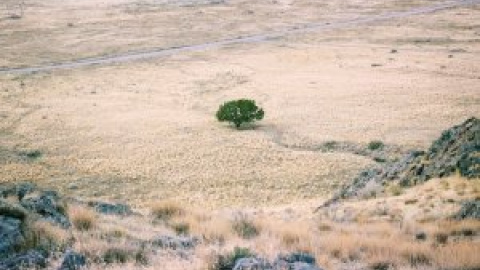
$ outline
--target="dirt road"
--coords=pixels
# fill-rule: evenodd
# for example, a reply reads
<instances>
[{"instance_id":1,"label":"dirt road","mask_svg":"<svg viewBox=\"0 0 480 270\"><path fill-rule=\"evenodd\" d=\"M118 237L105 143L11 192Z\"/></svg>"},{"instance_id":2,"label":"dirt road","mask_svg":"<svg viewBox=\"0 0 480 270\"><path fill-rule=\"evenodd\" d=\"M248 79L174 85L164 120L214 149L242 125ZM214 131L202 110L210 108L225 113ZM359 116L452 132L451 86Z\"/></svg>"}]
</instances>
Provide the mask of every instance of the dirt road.
<instances>
[{"instance_id":1,"label":"dirt road","mask_svg":"<svg viewBox=\"0 0 480 270\"><path fill-rule=\"evenodd\" d=\"M353 27L363 24L390 20L435 12L448 9L464 6L480 4L480 0L461 0L459 1L449 1L436 5L419 7L411 9L407 11L386 13L381 15L365 16L348 20L307 24L300 27L289 28L259 35L243 36L236 38L216 41L200 44L158 49L110 55L106 55L102 57L96 57L80 59L72 61L58 62L35 66L16 68L0 68L0 74L17 74L41 72L62 69L69 69L95 65L104 65L149 59L174 55L185 52L201 51L235 44L263 42L288 35L302 33L312 31L317 31L337 29Z\"/></svg>"}]
</instances>

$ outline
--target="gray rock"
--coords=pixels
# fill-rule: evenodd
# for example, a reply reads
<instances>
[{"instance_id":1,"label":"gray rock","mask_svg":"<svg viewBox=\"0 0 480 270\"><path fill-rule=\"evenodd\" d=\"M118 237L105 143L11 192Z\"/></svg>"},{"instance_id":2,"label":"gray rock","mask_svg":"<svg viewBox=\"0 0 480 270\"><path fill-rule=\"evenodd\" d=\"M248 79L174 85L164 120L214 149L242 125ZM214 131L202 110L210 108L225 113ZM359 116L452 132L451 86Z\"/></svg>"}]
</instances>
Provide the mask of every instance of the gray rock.
<instances>
[{"instance_id":1,"label":"gray rock","mask_svg":"<svg viewBox=\"0 0 480 270\"><path fill-rule=\"evenodd\" d=\"M30 250L30 251L5 258L6 259L0 259L0 270L17 270L29 268L45 268L47 264L47 258L39 252L34 250Z\"/></svg>"},{"instance_id":2,"label":"gray rock","mask_svg":"<svg viewBox=\"0 0 480 270\"><path fill-rule=\"evenodd\" d=\"M22 221L18 219L10 217L0 215L0 257L6 256L11 253L15 251L15 249L24 239L22 232Z\"/></svg>"},{"instance_id":3,"label":"gray rock","mask_svg":"<svg viewBox=\"0 0 480 270\"><path fill-rule=\"evenodd\" d=\"M285 255L279 255L277 259L277 261L284 261L288 263L305 262L303 263L314 264L316 263L316 261L313 255L307 253L301 252L295 252Z\"/></svg>"},{"instance_id":4,"label":"gray rock","mask_svg":"<svg viewBox=\"0 0 480 270\"><path fill-rule=\"evenodd\" d=\"M237 260L233 269L234 270L273 270L272 265L267 261L263 259L259 258L242 258Z\"/></svg>"},{"instance_id":5,"label":"gray rock","mask_svg":"<svg viewBox=\"0 0 480 270\"><path fill-rule=\"evenodd\" d=\"M158 237L152 241L152 245L162 248L167 249L182 250L195 248L195 247L199 242L200 241L196 238L189 237L183 236L172 236L164 235Z\"/></svg>"},{"instance_id":6,"label":"gray rock","mask_svg":"<svg viewBox=\"0 0 480 270\"><path fill-rule=\"evenodd\" d=\"M295 252L285 255L279 255L273 264L273 270L320 270L322 269L316 266L316 261L313 255L307 253L301 252Z\"/></svg>"},{"instance_id":7,"label":"gray rock","mask_svg":"<svg viewBox=\"0 0 480 270\"><path fill-rule=\"evenodd\" d=\"M27 216L28 214L27 210L18 204L13 203L7 200L3 199L0 198L0 215L7 217L15 218L23 221Z\"/></svg>"},{"instance_id":8,"label":"gray rock","mask_svg":"<svg viewBox=\"0 0 480 270\"><path fill-rule=\"evenodd\" d=\"M472 201L467 201L462 203L461 209L459 211L455 216L455 219L459 220L468 219L475 219L480 220L480 200L470 200Z\"/></svg>"},{"instance_id":9,"label":"gray rock","mask_svg":"<svg viewBox=\"0 0 480 270\"><path fill-rule=\"evenodd\" d=\"M291 263L288 269L291 270L323 270L315 265L314 265L307 263L301 262ZM279 268L278 270L280 270Z\"/></svg>"},{"instance_id":10,"label":"gray rock","mask_svg":"<svg viewBox=\"0 0 480 270\"><path fill-rule=\"evenodd\" d=\"M21 200L27 195L32 192L36 190L36 186L35 185L31 183L26 182L24 183L18 184L16 187L16 194L19 200Z\"/></svg>"},{"instance_id":11,"label":"gray rock","mask_svg":"<svg viewBox=\"0 0 480 270\"><path fill-rule=\"evenodd\" d=\"M73 251L68 251L65 255L65 256L59 269L57 270L78 270L84 268L86 265L86 258L84 255L77 253Z\"/></svg>"},{"instance_id":12,"label":"gray rock","mask_svg":"<svg viewBox=\"0 0 480 270\"><path fill-rule=\"evenodd\" d=\"M89 206L94 208L97 212L104 214L119 215L128 215L133 214L133 212L129 206L125 204L117 203L95 202L89 202L88 204Z\"/></svg>"},{"instance_id":13,"label":"gray rock","mask_svg":"<svg viewBox=\"0 0 480 270\"><path fill-rule=\"evenodd\" d=\"M480 177L480 119L473 117L458 125L444 131L440 137L432 143L430 147L426 152L420 151L412 151L398 161L386 163L379 167L378 166L365 170L356 177L351 184L343 188L331 201L335 201L341 198L345 198L355 196L361 193L368 183L373 181L384 186L388 181L395 181L404 186L416 185L434 178L446 177L452 175L458 170L462 176L473 179Z\"/></svg>"},{"instance_id":14,"label":"gray rock","mask_svg":"<svg viewBox=\"0 0 480 270\"><path fill-rule=\"evenodd\" d=\"M68 218L65 214L65 207L63 203L57 193L53 191L43 191L40 195L26 198L21 201L21 205L28 210L36 213L46 220L54 222L65 228L72 226Z\"/></svg>"}]
</instances>

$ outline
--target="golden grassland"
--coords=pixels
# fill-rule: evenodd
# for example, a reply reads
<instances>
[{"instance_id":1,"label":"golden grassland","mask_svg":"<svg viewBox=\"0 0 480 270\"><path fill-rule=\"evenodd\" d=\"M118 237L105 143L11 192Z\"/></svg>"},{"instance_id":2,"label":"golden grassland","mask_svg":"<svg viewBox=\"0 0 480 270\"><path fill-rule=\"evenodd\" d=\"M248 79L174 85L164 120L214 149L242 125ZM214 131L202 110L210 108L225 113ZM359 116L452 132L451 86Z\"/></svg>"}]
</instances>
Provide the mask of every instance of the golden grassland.
<instances>
[{"instance_id":1,"label":"golden grassland","mask_svg":"<svg viewBox=\"0 0 480 270\"><path fill-rule=\"evenodd\" d=\"M479 240L480 224L479 220L455 220L450 217L458 211L460 202L480 196L480 186L478 180L466 180L455 176L445 179L436 179L416 187L405 189L402 195L396 196L387 194L377 198L348 200L315 212L313 205L301 204L264 208L260 211L255 209L231 209L227 211L207 211L172 201L165 201L152 205L150 209L138 209L144 214L124 217L85 214L87 210L70 209L70 216L73 221L86 220L95 225L88 228L75 226L73 231L67 233L57 228L49 228L45 222L35 227L53 243L65 243L69 233L75 237L74 249L86 255L91 263L113 257L115 263L95 265L90 269L156 269L160 264L167 269L207 269L219 254L229 252L235 247L245 247L265 258L273 259L280 253L295 251L308 252L315 255L319 265L328 269L387 269L381 267L393 267L397 269L476 269L480 264L479 252L480 248ZM150 241L161 235L189 235L199 239L199 244L193 249L162 249ZM243 230L238 229L239 224L243 224ZM412 198L416 198L416 202L412 204ZM182 223L182 231L177 230Z\"/></svg>"},{"instance_id":2,"label":"golden grassland","mask_svg":"<svg viewBox=\"0 0 480 270\"><path fill-rule=\"evenodd\" d=\"M384 195L354 199L314 211L333 192L376 161L347 151L319 152L317 146L333 141L365 145L374 140L406 150L411 148L424 149L447 128L473 116L480 117L479 95L480 53L478 25L480 13L478 5L424 15L333 30L292 35L254 44L239 44L145 61L23 75L0 75L0 182L31 180L43 187L57 189L67 197L127 202L142 214L124 217L104 216L84 207L72 205L66 209L73 223L73 231L65 231L45 223L31 224L32 232L24 246L46 246L59 249L70 244L92 262L111 260L124 262L105 265L92 265L93 269L172 269L208 269L218 256L238 246L246 247L266 258L273 259L279 252L306 251L315 255L319 265L327 269L384 269L389 266L399 269L473 269L480 266L479 222L450 220L462 201L480 197L478 180L469 181L455 177L434 180L408 190L392 184ZM91 1L29 0L24 18L16 20L7 19L0 3L0 67L19 67L108 54L200 43L321 21L326 22L402 10L430 4L434 1L231 1L216 5L180 6L156 2L125 0ZM252 128L239 131L215 121L214 114L219 105L227 100L241 97L253 98L266 110L266 118ZM165 234L189 234L202 240L195 249L182 252L155 247L148 241Z\"/></svg>"},{"instance_id":3,"label":"golden grassland","mask_svg":"<svg viewBox=\"0 0 480 270\"><path fill-rule=\"evenodd\" d=\"M351 179L362 169L374 163L371 159L345 152L319 153L314 149L327 141L351 142L365 145L374 139L406 149L427 147L443 130L472 116L480 116L478 95L479 53L475 23L478 18L478 7L473 6L392 21L330 31L291 36L261 44L239 45L141 62L26 75L0 75L0 134L3 145L0 149L1 181L33 180L43 185L60 189L65 194L125 201L142 207L153 201L175 198L181 201L213 208L235 205L271 205L310 200L324 196ZM215 121L214 114L219 105L226 100L239 97L253 98L266 110L266 118L253 129L237 131ZM39 150L39 158L25 158L24 153Z\"/></svg>"}]
</instances>

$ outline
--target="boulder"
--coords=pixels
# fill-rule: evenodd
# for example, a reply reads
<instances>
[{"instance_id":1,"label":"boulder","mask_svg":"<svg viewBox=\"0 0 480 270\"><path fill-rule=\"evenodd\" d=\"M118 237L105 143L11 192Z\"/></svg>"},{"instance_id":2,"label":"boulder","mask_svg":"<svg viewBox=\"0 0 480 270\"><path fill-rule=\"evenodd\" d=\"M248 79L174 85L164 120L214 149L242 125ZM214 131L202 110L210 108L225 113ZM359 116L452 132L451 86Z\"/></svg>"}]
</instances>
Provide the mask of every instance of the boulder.
<instances>
[{"instance_id":1,"label":"boulder","mask_svg":"<svg viewBox=\"0 0 480 270\"><path fill-rule=\"evenodd\" d=\"M272 265L274 265L273 270L322 270L316 266L316 261L313 255L307 253L301 252L295 252L289 254L283 255L279 255Z\"/></svg>"},{"instance_id":2,"label":"boulder","mask_svg":"<svg viewBox=\"0 0 480 270\"><path fill-rule=\"evenodd\" d=\"M114 203L98 202L94 201L92 202L88 202L89 206L94 208L97 212L104 214L115 215L123 215L121 216L133 214L133 212L129 206L125 204L119 203Z\"/></svg>"},{"instance_id":3,"label":"boulder","mask_svg":"<svg viewBox=\"0 0 480 270\"><path fill-rule=\"evenodd\" d=\"M189 237L183 236L173 236L163 235L158 237L152 241L152 245L162 248L167 249L182 250L195 248L195 247L199 242L200 241L196 238Z\"/></svg>"},{"instance_id":4,"label":"boulder","mask_svg":"<svg viewBox=\"0 0 480 270\"><path fill-rule=\"evenodd\" d=\"M475 219L480 220L480 200L470 200L472 201L467 201L462 203L461 209L459 211L455 216L455 219L459 220L470 219Z\"/></svg>"},{"instance_id":5,"label":"boulder","mask_svg":"<svg viewBox=\"0 0 480 270\"><path fill-rule=\"evenodd\" d=\"M11 196L17 197L19 201L20 200L28 194L33 192L33 191L37 190L36 186L34 184L27 182L23 182L25 183L8 184L8 183L4 184L0 184L0 197L4 197L3 198Z\"/></svg>"},{"instance_id":6,"label":"boulder","mask_svg":"<svg viewBox=\"0 0 480 270\"><path fill-rule=\"evenodd\" d=\"M53 191L44 191L39 194L25 198L21 201L21 205L26 209L38 214L44 219L55 223L65 228L70 228L71 224L68 218L65 214L66 210L64 205L57 193Z\"/></svg>"},{"instance_id":7,"label":"boulder","mask_svg":"<svg viewBox=\"0 0 480 270\"><path fill-rule=\"evenodd\" d=\"M77 253L73 251L67 251L60 267L58 270L78 270L84 268L86 265L86 258L84 255Z\"/></svg>"},{"instance_id":8,"label":"boulder","mask_svg":"<svg viewBox=\"0 0 480 270\"><path fill-rule=\"evenodd\" d=\"M3 216L18 219L23 221L27 216L28 214L27 210L18 204L11 202L7 200L3 199L0 198L0 216Z\"/></svg>"},{"instance_id":9,"label":"boulder","mask_svg":"<svg viewBox=\"0 0 480 270\"><path fill-rule=\"evenodd\" d=\"M39 252L35 250L31 250L24 253L16 254L15 256L11 256L4 259L0 259L0 270L16 270L34 268L45 268L47 264L47 260L45 256Z\"/></svg>"},{"instance_id":10,"label":"boulder","mask_svg":"<svg viewBox=\"0 0 480 270\"><path fill-rule=\"evenodd\" d=\"M301 262L291 263L288 269L291 270L323 270L315 265L307 263ZM277 269L275 270L279 270L281 269Z\"/></svg>"},{"instance_id":11,"label":"boulder","mask_svg":"<svg viewBox=\"0 0 480 270\"><path fill-rule=\"evenodd\" d=\"M260 258L242 258L237 260L233 269L234 270L273 270L272 266L269 262L264 259Z\"/></svg>"},{"instance_id":12,"label":"boulder","mask_svg":"<svg viewBox=\"0 0 480 270\"><path fill-rule=\"evenodd\" d=\"M22 221L19 219L11 217L0 215L0 257L6 256L14 252L17 246L24 241L24 237L22 233Z\"/></svg>"}]
</instances>

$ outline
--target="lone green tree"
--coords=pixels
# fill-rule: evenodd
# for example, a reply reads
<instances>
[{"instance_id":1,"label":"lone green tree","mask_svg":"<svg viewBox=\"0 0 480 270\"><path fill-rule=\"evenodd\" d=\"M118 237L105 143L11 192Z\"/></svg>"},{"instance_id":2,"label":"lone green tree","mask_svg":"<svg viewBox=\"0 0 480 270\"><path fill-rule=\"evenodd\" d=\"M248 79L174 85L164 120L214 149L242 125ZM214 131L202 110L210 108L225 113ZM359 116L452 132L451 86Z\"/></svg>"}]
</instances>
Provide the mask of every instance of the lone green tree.
<instances>
[{"instance_id":1,"label":"lone green tree","mask_svg":"<svg viewBox=\"0 0 480 270\"><path fill-rule=\"evenodd\" d=\"M221 122L227 121L234 124L237 129L239 129L242 123L247 123L263 119L264 115L264 110L256 105L254 100L244 99L239 99L226 102L220 106L216 114L217 120Z\"/></svg>"}]
</instances>

